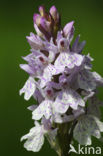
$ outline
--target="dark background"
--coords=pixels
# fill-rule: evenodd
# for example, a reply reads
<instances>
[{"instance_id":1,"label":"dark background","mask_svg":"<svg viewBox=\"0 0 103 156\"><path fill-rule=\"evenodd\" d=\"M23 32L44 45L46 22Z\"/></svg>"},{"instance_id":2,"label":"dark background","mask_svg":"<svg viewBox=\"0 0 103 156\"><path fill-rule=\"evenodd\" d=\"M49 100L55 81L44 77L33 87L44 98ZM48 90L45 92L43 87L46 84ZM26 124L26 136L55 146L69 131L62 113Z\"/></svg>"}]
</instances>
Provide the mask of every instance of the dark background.
<instances>
[{"instance_id":1,"label":"dark background","mask_svg":"<svg viewBox=\"0 0 103 156\"><path fill-rule=\"evenodd\" d=\"M34 31L32 18L34 12L37 12L39 5L43 4L48 8L55 4L62 16L62 25L64 25L71 20L75 20L75 37L77 34L81 34L81 40L86 40L87 42L86 46L84 50L84 54L90 52L91 56L96 60L93 63L94 67L92 68L103 76L103 0L4 0L0 2L0 112L1 110L0 117L0 156L8 156L6 155L15 156L34 156L32 155L38 156L47 155L56 156L55 152L51 149L48 143L46 142L41 151L38 153L27 152L23 147L23 143L20 143L20 139L22 135L26 134L33 125L33 121L31 119L31 113L25 108L34 103L33 98L28 102L24 101L23 96L21 98L19 95L19 90L24 84L28 77L26 73L19 68L19 64L24 62L20 57L28 54L30 48L25 38L29 33ZM102 144L97 140L93 138L93 146L102 146ZM103 89L100 89L100 97L103 101ZM103 153L103 147L102 150Z\"/></svg>"}]
</instances>

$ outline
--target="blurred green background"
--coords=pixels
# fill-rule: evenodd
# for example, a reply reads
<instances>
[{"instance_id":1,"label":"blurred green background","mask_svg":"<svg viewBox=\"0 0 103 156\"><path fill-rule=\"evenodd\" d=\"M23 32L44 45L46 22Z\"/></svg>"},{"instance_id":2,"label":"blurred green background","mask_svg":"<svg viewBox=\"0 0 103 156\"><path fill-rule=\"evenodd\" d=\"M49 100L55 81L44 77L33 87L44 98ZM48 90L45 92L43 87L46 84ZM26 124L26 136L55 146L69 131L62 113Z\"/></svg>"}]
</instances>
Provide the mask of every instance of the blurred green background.
<instances>
[{"instance_id":1,"label":"blurred green background","mask_svg":"<svg viewBox=\"0 0 103 156\"><path fill-rule=\"evenodd\" d=\"M28 102L23 100L23 95L21 98L19 95L19 90L24 84L28 77L26 73L19 68L19 64L24 62L20 57L28 54L30 48L25 38L29 33L34 31L33 26L33 22L32 18L34 12L37 12L39 5L44 4L48 10L50 6L55 5L58 9L62 16L62 25L64 25L71 20L75 20L75 37L77 34L81 34L81 40L86 40L87 42L86 46L84 50L84 54L90 52L91 56L96 60L93 63L94 67L92 68L103 76L103 0L14 0L4 0L0 2L0 63L0 84L1 82L0 89L0 109L1 113L0 114L0 156L8 156L6 155L15 156L21 155L23 156L31 156L36 155L34 156L50 155L56 156L55 152L52 150L47 142L44 145L41 151L38 153L27 152L23 147L23 143L20 143L20 137L28 132L33 125L33 121L31 119L31 113L25 108L34 103L33 98ZM93 146L102 146L100 142L95 139L93 141ZM100 89L100 97L103 101L103 89ZM103 153L103 146L102 150Z\"/></svg>"}]
</instances>

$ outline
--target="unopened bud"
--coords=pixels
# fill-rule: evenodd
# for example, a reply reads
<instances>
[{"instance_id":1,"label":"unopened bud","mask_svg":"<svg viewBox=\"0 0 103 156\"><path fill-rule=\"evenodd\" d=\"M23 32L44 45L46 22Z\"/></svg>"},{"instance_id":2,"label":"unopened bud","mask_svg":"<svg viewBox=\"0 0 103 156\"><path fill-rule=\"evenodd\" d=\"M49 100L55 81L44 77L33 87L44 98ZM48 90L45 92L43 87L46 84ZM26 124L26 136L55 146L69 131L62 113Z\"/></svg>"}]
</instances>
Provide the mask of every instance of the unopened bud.
<instances>
[{"instance_id":1,"label":"unopened bud","mask_svg":"<svg viewBox=\"0 0 103 156\"><path fill-rule=\"evenodd\" d=\"M46 14L44 6L40 6L39 9L40 14L41 16L45 16L45 12Z\"/></svg>"},{"instance_id":2,"label":"unopened bud","mask_svg":"<svg viewBox=\"0 0 103 156\"><path fill-rule=\"evenodd\" d=\"M55 21L56 19L57 21L57 16L58 12L55 6L52 6L50 9L50 13Z\"/></svg>"},{"instance_id":3,"label":"unopened bud","mask_svg":"<svg viewBox=\"0 0 103 156\"><path fill-rule=\"evenodd\" d=\"M71 21L73 22L69 22L68 25L67 23L63 30L64 34L65 37L70 36L71 36L71 35L73 32L73 27L74 21Z\"/></svg>"},{"instance_id":4,"label":"unopened bud","mask_svg":"<svg viewBox=\"0 0 103 156\"><path fill-rule=\"evenodd\" d=\"M41 17L39 14L34 14L33 18L34 24L36 24L38 27L40 25Z\"/></svg>"}]
</instances>

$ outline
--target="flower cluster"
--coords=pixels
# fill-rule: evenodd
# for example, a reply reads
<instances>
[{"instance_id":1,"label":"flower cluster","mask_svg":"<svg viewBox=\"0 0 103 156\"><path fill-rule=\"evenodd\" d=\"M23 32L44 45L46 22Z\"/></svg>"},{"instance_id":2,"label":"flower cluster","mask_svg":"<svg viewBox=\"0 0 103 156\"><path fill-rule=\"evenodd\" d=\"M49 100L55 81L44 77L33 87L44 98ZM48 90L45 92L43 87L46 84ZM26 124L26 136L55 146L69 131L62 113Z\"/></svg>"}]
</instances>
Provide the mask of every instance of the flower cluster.
<instances>
[{"instance_id":1,"label":"flower cluster","mask_svg":"<svg viewBox=\"0 0 103 156\"><path fill-rule=\"evenodd\" d=\"M100 112L99 108L103 104L97 98L97 87L103 85L103 78L97 73L92 71L92 64L93 58L91 58L89 54L87 55L83 55L82 52L85 45L85 41L79 43L80 35L78 35L72 45L71 42L73 38L74 32L74 22L69 22L63 29L61 26L61 19L59 14L55 6L52 6L49 11L49 13L45 11L45 9L42 5L39 9L40 14L34 14L33 18L34 22L34 27L37 34L32 33L26 37L31 47L31 53L25 57L22 58L29 63L27 64L21 64L20 67L28 73L29 77L24 86L20 91L20 95L24 92L24 99L28 100L33 96L37 101L37 105L31 105L28 109L32 111L32 118L35 122L35 127L33 127L27 135L23 136L21 140L28 139L24 145L27 150L36 152L40 150L44 142L44 137L46 136L52 146L56 149L58 153L60 152L59 148L60 144L58 140L59 140L59 136L63 136L64 130L63 132L64 125L67 132L69 138L71 136L71 131L73 130L73 138L83 145L91 145L91 135L95 136L96 138L100 138L101 136L100 132L103 132L103 124L100 120Z\"/></svg>"}]
</instances>

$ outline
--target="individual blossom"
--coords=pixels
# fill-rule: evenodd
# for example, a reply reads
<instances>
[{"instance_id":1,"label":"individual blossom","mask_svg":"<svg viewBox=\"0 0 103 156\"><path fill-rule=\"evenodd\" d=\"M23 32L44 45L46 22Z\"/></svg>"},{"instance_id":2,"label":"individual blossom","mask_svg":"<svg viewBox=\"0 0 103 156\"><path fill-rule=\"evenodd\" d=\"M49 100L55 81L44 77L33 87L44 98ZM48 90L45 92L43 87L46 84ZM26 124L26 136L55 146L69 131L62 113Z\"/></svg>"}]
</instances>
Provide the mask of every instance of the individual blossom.
<instances>
[{"instance_id":1,"label":"individual blossom","mask_svg":"<svg viewBox=\"0 0 103 156\"><path fill-rule=\"evenodd\" d=\"M101 138L101 132L103 132L103 122L99 121L99 119L97 117L89 115L85 115L81 116L78 120L79 120L74 130L74 138L82 145L91 145L92 141L91 140L91 136L93 136L99 139Z\"/></svg>"},{"instance_id":2,"label":"individual blossom","mask_svg":"<svg viewBox=\"0 0 103 156\"><path fill-rule=\"evenodd\" d=\"M56 131L52 130L51 127L50 122L47 120L43 120L43 122L42 122L43 124L39 124L39 122L35 121L35 127L31 128L28 134L24 135L21 139L21 141L25 140L25 139L27 140L24 145L25 148L29 151L38 152L41 148L43 146L46 133L49 133L50 136L52 132L53 135L53 132L55 137L56 133L55 135Z\"/></svg>"}]
</instances>

